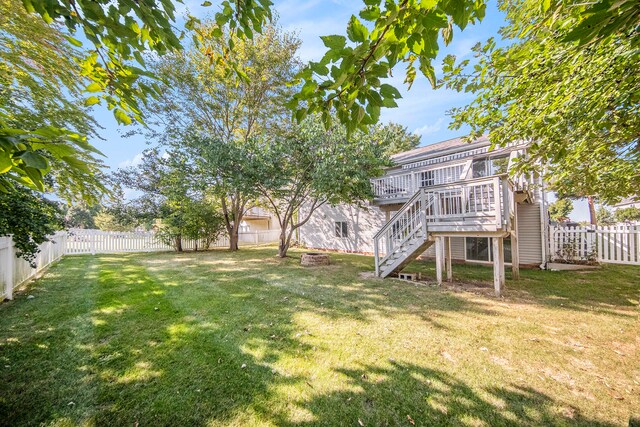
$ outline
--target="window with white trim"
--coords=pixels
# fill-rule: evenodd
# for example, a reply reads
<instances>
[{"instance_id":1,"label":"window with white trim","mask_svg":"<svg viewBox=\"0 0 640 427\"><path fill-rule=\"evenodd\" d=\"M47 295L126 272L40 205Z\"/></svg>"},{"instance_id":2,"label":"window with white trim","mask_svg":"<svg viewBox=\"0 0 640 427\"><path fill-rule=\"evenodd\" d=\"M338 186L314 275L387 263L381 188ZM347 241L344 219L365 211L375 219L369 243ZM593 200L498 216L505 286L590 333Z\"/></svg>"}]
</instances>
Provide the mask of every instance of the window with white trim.
<instances>
[{"instance_id":1,"label":"window with white trim","mask_svg":"<svg viewBox=\"0 0 640 427\"><path fill-rule=\"evenodd\" d=\"M341 238L348 238L348 226L346 221L336 221L335 224L335 236Z\"/></svg>"}]
</instances>

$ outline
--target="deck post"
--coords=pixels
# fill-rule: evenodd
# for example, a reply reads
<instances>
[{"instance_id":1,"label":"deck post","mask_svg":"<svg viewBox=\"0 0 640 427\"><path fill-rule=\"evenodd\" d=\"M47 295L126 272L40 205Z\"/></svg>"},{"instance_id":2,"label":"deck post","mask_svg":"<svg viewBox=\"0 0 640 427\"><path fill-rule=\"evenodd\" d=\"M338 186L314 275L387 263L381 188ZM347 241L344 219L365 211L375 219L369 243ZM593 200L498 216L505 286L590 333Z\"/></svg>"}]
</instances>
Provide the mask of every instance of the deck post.
<instances>
[{"instance_id":1,"label":"deck post","mask_svg":"<svg viewBox=\"0 0 640 427\"><path fill-rule=\"evenodd\" d=\"M446 268L447 282L452 282L453 281L452 270L451 247L451 237L446 236L448 237L444 237L445 243L444 248L445 252Z\"/></svg>"},{"instance_id":2,"label":"deck post","mask_svg":"<svg viewBox=\"0 0 640 427\"><path fill-rule=\"evenodd\" d=\"M436 258L436 277L438 285L442 285L443 279L443 270L444 264L443 255L444 257L443 238L441 237L436 237L435 243L436 247L435 246Z\"/></svg>"},{"instance_id":3,"label":"deck post","mask_svg":"<svg viewBox=\"0 0 640 427\"><path fill-rule=\"evenodd\" d=\"M512 280L519 280L520 278L519 266L520 262L519 255L518 227L517 215L517 204L514 210L512 225L511 234L511 248L512 266L511 264L512 272Z\"/></svg>"},{"instance_id":4,"label":"deck post","mask_svg":"<svg viewBox=\"0 0 640 427\"><path fill-rule=\"evenodd\" d=\"M500 298L505 283L504 260L504 246L503 237L492 237L493 250L492 252L493 258L494 280L495 295Z\"/></svg>"}]
</instances>

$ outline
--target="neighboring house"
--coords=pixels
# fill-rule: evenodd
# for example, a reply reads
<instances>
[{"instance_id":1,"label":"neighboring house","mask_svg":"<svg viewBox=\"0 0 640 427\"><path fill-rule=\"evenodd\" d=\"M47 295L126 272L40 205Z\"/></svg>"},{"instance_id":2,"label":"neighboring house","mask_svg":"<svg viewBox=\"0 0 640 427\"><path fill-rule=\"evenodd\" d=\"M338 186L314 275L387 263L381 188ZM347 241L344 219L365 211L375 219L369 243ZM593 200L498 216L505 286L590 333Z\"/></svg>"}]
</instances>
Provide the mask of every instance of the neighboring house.
<instances>
[{"instance_id":1,"label":"neighboring house","mask_svg":"<svg viewBox=\"0 0 640 427\"><path fill-rule=\"evenodd\" d=\"M634 196L636 197L632 197L623 199L618 203L613 206L612 209L614 211L621 209L632 207L639 208L640 210L640 196Z\"/></svg>"},{"instance_id":2,"label":"neighboring house","mask_svg":"<svg viewBox=\"0 0 640 427\"><path fill-rule=\"evenodd\" d=\"M241 222L239 231L242 232L268 231L269 230L279 229L278 222L273 218L273 214L269 211L260 207L252 207L246 211Z\"/></svg>"},{"instance_id":3,"label":"neighboring house","mask_svg":"<svg viewBox=\"0 0 640 427\"><path fill-rule=\"evenodd\" d=\"M450 260L483 263L493 262L500 277L496 276L496 291L503 278L504 262L511 264L513 259L520 259L513 267L517 277L519 266L544 266L547 256L547 205L543 182L539 177L511 179L506 174L515 158L524 154L523 144L489 151L490 143L486 137L469 144L457 138L419 148L392 156L394 166L389 168L384 176L371 180L375 197L372 203L366 206L344 205L320 207L301 229L300 237L302 244L312 248L371 254L376 255L376 273L382 277L398 272L409 262L419 256L436 257L439 282L444 270L450 271Z\"/></svg>"}]
</instances>

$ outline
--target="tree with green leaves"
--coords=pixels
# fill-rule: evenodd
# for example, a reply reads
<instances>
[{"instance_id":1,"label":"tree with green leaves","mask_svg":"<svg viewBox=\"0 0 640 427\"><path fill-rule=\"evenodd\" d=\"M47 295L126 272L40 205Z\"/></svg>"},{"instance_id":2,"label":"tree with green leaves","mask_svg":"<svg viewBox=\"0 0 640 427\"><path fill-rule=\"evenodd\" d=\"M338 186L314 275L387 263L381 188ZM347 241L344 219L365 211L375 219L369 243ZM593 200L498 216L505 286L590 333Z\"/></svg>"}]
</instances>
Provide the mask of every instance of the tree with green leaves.
<instances>
[{"instance_id":1,"label":"tree with green leaves","mask_svg":"<svg viewBox=\"0 0 640 427\"><path fill-rule=\"evenodd\" d=\"M382 129L370 134L355 132L348 136L345 126L334 124L329 130L325 130L320 117L308 117L288 132L265 143L261 151L262 178L257 184L261 194L274 214L281 229L278 256L285 257L290 246L294 232L306 223L317 209L326 204L335 205L341 203L363 203L373 198L370 179L383 173L384 167L390 164L387 154L390 147L397 146L402 143L393 138L378 138L376 133L385 133ZM399 140L408 139L406 135L400 134ZM390 133L396 132L397 128L391 127Z\"/></svg>"},{"instance_id":2,"label":"tree with green leaves","mask_svg":"<svg viewBox=\"0 0 640 427\"><path fill-rule=\"evenodd\" d=\"M95 219L101 210L101 205L94 205L90 206L82 201L65 207L64 216L64 223L66 228L96 229L96 224Z\"/></svg>"},{"instance_id":3,"label":"tree with green leaves","mask_svg":"<svg viewBox=\"0 0 640 427\"><path fill-rule=\"evenodd\" d=\"M597 220L597 224L591 224L594 225L602 225L606 226L611 225L615 225L616 221L615 217L611 210L601 205L596 212Z\"/></svg>"},{"instance_id":4,"label":"tree with green leaves","mask_svg":"<svg viewBox=\"0 0 640 427\"><path fill-rule=\"evenodd\" d=\"M376 124L369 132L372 134L371 139L386 147L385 154L391 155L417 148L420 144L420 136L414 133L410 133L406 127L396 123L391 122L384 124Z\"/></svg>"},{"instance_id":5,"label":"tree with green leaves","mask_svg":"<svg viewBox=\"0 0 640 427\"><path fill-rule=\"evenodd\" d=\"M631 207L617 209L614 213L614 217L617 222L625 222L627 223L632 222L636 222L640 221L640 208L635 207L631 206Z\"/></svg>"},{"instance_id":6,"label":"tree with green leaves","mask_svg":"<svg viewBox=\"0 0 640 427\"><path fill-rule=\"evenodd\" d=\"M158 235L161 240L174 246L177 251L182 251L182 239L194 237L194 216L198 216L197 211L210 218L211 212L204 209L200 204L205 203L205 195L192 172L184 156L176 155L164 155L157 149L149 149L144 152L143 160L139 165L118 170L114 175L114 180L119 186L139 191L142 195L127 202L126 208L119 210L130 215L134 212L134 217L139 223L159 221L159 228Z\"/></svg>"},{"instance_id":7,"label":"tree with green leaves","mask_svg":"<svg viewBox=\"0 0 640 427\"><path fill-rule=\"evenodd\" d=\"M63 228L63 216L58 203L45 199L42 195L26 188L17 186L0 192L0 231L0 236L11 236L16 249L16 256L28 261L33 267L39 244L48 241L48 237Z\"/></svg>"},{"instance_id":8,"label":"tree with green leaves","mask_svg":"<svg viewBox=\"0 0 640 427\"><path fill-rule=\"evenodd\" d=\"M475 59L457 62L451 55L445 59L443 85L461 91L473 93L475 98L469 105L453 110L454 126L469 125L472 129L470 139L487 133L495 146L505 146L514 141L528 142L528 157L522 157L517 168L520 172L529 172L546 167L546 178L552 181L555 190L565 195L596 196L603 202L613 202L634 192L640 187L640 120L640 59L637 48L640 32L637 25L640 8L637 2L619 2L630 15L626 15L609 1L601 1L597 4L568 2L550 8L550 2L520 0L516 2L502 1L499 6L507 15L507 25L501 29L501 34L509 43L500 48L494 39L474 47Z\"/></svg>"},{"instance_id":9,"label":"tree with green leaves","mask_svg":"<svg viewBox=\"0 0 640 427\"><path fill-rule=\"evenodd\" d=\"M483 18L486 10L486 0L363 0L363 7L358 17L352 16L347 24L347 36L331 35L322 37L328 51L319 62L310 64L299 75L301 90L291 106L299 120L309 114L322 113L328 128L332 110L336 113L339 120L351 130L377 122L381 107L394 107L400 94L393 87L383 82L400 63L406 67L405 80L411 86L419 70L435 87L436 79L433 64L441 44L447 45L452 39L455 27L461 30ZM143 53L150 51L160 55L172 50L182 48L181 34L176 35L175 3L169 0L158 3L154 0L103 0L72 2L61 0L23 0L26 11L39 13L46 21L63 20L72 34L81 31L93 46L91 53L83 62L83 71L92 81L88 88L104 99L119 121L142 120L141 106L147 98L159 95L160 90L154 85L139 84L139 78L146 75ZM636 28L640 9L635 0L601 0L590 3L571 1L542 1L542 9L549 19L568 11L580 18L572 33L572 37L584 44L598 42L614 33ZM219 28L228 27L239 39L250 39L262 31L272 17L272 2L268 0L222 0L214 17ZM235 70L235 61L224 55L212 55L212 63L230 70ZM194 16L188 16L185 25L187 30L193 29L200 22ZM213 2L207 0L200 6L211 7ZM222 37L222 31L216 31L213 36Z\"/></svg>"},{"instance_id":10,"label":"tree with green leaves","mask_svg":"<svg viewBox=\"0 0 640 427\"><path fill-rule=\"evenodd\" d=\"M255 204L258 196L256 183L260 181L260 165L254 161L260 140L264 135L276 133L289 122L289 112L284 104L293 96L295 89L289 84L300 67L296 54L300 41L294 35L284 32L275 25L268 26L251 40L242 39L228 29L221 29L215 22L205 22L193 29L194 44L184 51L163 57L154 64L154 70L163 80L163 96L151 105L149 114L161 130L159 140L173 153L187 152L199 177L206 184L222 209L232 251L238 249L238 232L245 212ZM230 57L236 67L234 72L211 65L217 55Z\"/></svg>"},{"instance_id":11,"label":"tree with green leaves","mask_svg":"<svg viewBox=\"0 0 640 427\"><path fill-rule=\"evenodd\" d=\"M27 13L18 0L0 0L0 191L6 191L14 185L20 185L37 191L54 191L65 199L84 199L94 203L105 190L102 182L101 161L96 157L100 153L88 143L88 137L97 137L97 124L84 104L82 92L85 82L78 64L83 53L67 41L58 23L47 24L38 17Z\"/></svg>"},{"instance_id":12,"label":"tree with green leaves","mask_svg":"<svg viewBox=\"0 0 640 427\"><path fill-rule=\"evenodd\" d=\"M564 222L569 220L569 215L573 209L573 204L571 200L567 198L560 198L553 203L548 206L548 211L551 221L560 222Z\"/></svg>"}]
</instances>

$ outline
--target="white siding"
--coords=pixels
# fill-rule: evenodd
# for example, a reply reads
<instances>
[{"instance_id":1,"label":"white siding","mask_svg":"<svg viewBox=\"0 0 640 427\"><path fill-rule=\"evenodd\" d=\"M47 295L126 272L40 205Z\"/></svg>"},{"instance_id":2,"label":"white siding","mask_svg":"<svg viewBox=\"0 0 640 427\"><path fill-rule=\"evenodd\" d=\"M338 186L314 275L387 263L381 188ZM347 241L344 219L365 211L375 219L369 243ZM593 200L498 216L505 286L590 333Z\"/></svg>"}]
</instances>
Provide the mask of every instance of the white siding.
<instances>
[{"instance_id":1,"label":"white siding","mask_svg":"<svg viewBox=\"0 0 640 427\"><path fill-rule=\"evenodd\" d=\"M324 205L316 210L309 221L301 227L300 239L304 245L310 248L338 250L343 251L365 253L373 253L373 238L385 223L385 213L375 206L368 206L364 208L359 208L353 205L346 205L342 204L335 206ZM348 228L348 238L336 237L335 226L336 221L346 221ZM303 208L302 215L306 214Z\"/></svg>"},{"instance_id":2,"label":"white siding","mask_svg":"<svg viewBox=\"0 0 640 427\"><path fill-rule=\"evenodd\" d=\"M451 237L451 249L452 259L464 261L465 259L465 254L464 237ZM421 256L424 257L431 257L435 258L435 245L431 245Z\"/></svg>"},{"instance_id":3,"label":"white siding","mask_svg":"<svg viewBox=\"0 0 640 427\"><path fill-rule=\"evenodd\" d=\"M542 264L542 240L541 233L540 206L539 202L532 204L518 204L518 234L520 254L520 264Z\"/></svg>"}]
</instances>

